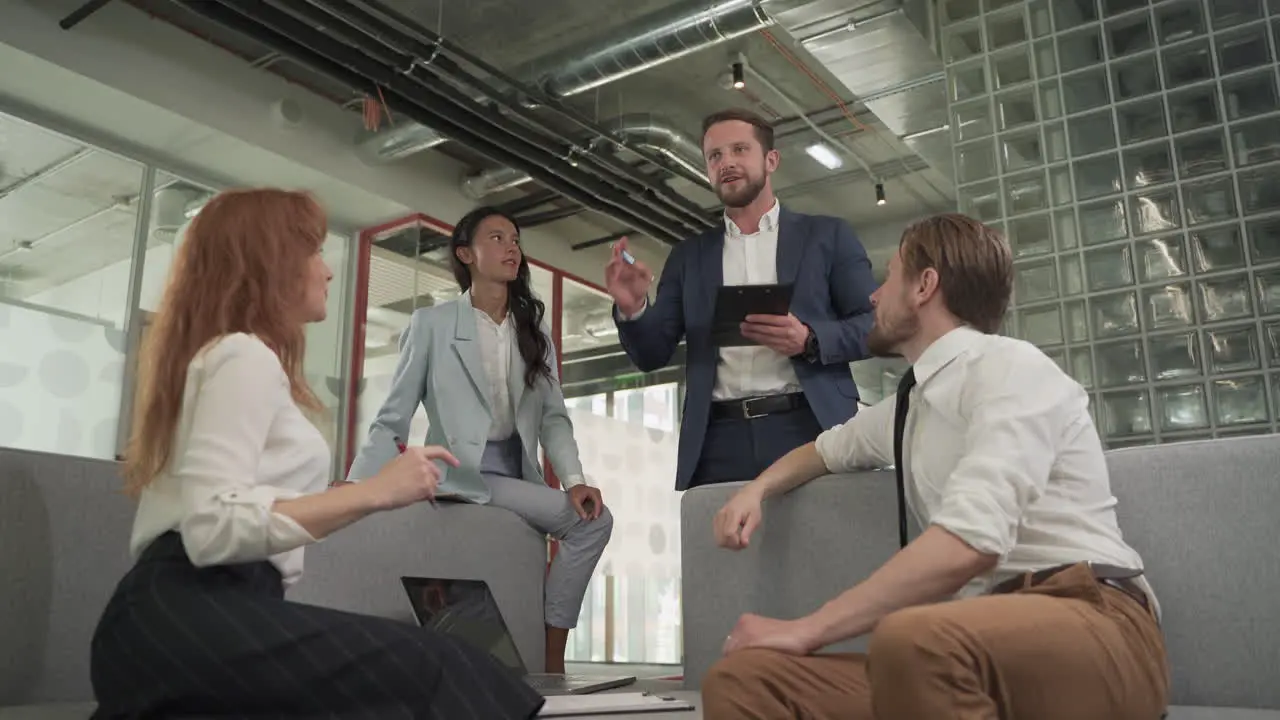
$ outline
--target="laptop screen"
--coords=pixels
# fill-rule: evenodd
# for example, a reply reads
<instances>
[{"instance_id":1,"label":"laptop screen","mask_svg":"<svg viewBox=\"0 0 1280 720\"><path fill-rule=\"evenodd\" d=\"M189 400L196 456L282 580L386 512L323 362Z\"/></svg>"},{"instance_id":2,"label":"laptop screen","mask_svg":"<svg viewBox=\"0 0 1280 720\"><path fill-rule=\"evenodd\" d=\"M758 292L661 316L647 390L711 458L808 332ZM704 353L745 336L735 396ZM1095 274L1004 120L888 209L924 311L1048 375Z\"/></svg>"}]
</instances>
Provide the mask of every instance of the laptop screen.
<instances>
[{"instance_id":1,"label":"laptop screen","mask_svg":"<svg viewBox=\"0 0 1280 720\"><path fill-rule=\"evenodd\" d=\"M417 620L421 626L452 636L492 655L502 664L523 675L527 674L526 668L486 582L477 580L401 577Z\"/></svg>"}]
</instances>

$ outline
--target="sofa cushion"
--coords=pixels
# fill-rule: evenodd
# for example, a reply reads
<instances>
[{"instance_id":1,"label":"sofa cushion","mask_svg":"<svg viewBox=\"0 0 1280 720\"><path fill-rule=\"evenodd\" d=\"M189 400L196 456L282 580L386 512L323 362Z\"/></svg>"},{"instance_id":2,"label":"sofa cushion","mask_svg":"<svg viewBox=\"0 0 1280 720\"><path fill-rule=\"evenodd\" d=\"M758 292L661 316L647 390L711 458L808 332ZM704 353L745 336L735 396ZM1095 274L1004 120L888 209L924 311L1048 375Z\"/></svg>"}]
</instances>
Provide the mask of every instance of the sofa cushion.
<instances>
[{"instance_id":1,"label":"sofa cushion","mask_svg":"<svg viewBox=\"0 0 1280 720\"><path fill-rule=\"evenodd\" d=\"M1166 720L1280 720L1280 710L1233 709L1233 708L1176 706L1171 708Z\"/></svg>"},{"instance_id":2,"label":"sofa cushion","mask_svg":"<svg viewBox=\"0 0 1280 720\"><path fill-rule=\"evenodd\" d=\"M1163 625L1171 662L1173 703L1194 706L1280 708L1280 684L1275 681L1280 662L1280 627L1276 598L1280 596L1280 563L1276 559L1276 512L1280 505L1280 439L1271 435L1121 449L1107 453L1113 490L1118 499L1119 522L1126 540L1140 552L1163 613Z\"/></svg>"},{"instance_id":3,"label":"sofa cushion","mask_svg":"<svg viewBox=\"0 0 1280 720\"><path fill-rule=\"evenodd\" d=\"M0 720L88 720L96 708L95 703L50 703L52 704L5 707L0 706Z\"/></svg>"}]
</instances>

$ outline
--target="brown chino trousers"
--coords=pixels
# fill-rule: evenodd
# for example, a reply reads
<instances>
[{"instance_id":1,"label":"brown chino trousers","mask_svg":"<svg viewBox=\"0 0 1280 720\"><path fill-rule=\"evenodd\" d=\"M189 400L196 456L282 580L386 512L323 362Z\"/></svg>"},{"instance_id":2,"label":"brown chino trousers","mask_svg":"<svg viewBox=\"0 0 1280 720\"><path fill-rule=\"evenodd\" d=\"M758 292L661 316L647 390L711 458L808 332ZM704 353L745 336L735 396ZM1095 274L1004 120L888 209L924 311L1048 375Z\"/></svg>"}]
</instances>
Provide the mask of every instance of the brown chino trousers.
<instances>
[{"instance_id":1,"label":"brown chino trousers","mask_svg":"<svg viewBox=\"0 0 1280 720\"><path fill-rule=\"evenodd\" d=\"M1154 615L1127 594L1098 582L1085 564L1061 571L1039 585L1003 595L990 595L911 608L886 616L872 634L868 653L802 656L757 649L732 652L711 668L702 685L704 716L712 720L1159 720L1167 706L1169 674L1163 637Z\"/></svg>"}]
</instances>

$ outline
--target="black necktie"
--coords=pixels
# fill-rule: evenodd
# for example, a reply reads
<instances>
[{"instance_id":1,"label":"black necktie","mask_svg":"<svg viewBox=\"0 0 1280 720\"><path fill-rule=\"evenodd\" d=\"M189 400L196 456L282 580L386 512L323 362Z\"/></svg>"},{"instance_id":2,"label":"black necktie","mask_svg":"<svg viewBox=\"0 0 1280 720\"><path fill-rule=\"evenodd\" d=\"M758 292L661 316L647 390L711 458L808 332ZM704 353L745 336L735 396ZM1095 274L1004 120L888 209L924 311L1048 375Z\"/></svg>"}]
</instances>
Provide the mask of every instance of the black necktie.
<instances>
[{"instance_id":1,"label":"black necktie","mask_svg":"<svg viewBox=\"0 0 1280 720\"><path fill-rule=\"evenodd\" d=\"M898 387L893 436L895 469L896 472L900 546L904 547L908 544L907 533L907 524L903 457L904 435L909 406L910 391L917 384L913 368L909 368L901 379Z\"/></svg>"}]
</instances>

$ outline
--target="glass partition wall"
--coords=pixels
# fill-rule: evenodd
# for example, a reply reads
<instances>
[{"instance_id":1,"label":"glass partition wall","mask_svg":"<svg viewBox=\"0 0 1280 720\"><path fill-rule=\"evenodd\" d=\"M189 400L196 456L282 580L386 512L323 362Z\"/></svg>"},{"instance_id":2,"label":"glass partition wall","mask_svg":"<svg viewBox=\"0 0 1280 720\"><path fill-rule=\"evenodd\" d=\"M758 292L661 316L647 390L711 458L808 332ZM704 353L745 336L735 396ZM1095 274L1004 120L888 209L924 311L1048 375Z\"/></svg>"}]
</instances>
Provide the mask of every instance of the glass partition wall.
<instances>
[{"instance_id":1,"label":"glass partition wall","mask_svg":"<svg viewBox=\"0 0 1280 720\"><path fill-rule=\"evenodd\" d=\"M137 374L138 349L163 292L176 244L215 188L8 115L0 114L0 257L0 446L104 459L118 458L127 437ZM346 415L345 349L350 325L350 237L333 231L323 250L335 273L326 322L308 326L307 377L326 406L316 421L336 449Z\"/></svg>"},{"instance_id":2,"label":"glass partition wall","mask_svg":"<svg viewBox=\"0 0 1280 720\"><path fill-rule=\"evenodd\" d=\"M961 208L1006 230L1018 263L1013 307L1005 331L1037 344L1092 393L1095 416L1108 447L1275 431L1280 400L1280 96L1277 91L1277 42L1280 38L1280 2L1259 0L946 0L939 11Z\"/></svg>"}]
</instances>

